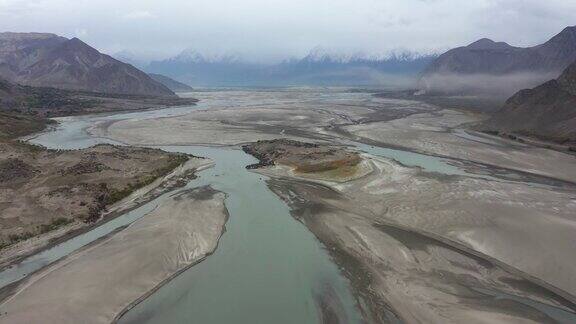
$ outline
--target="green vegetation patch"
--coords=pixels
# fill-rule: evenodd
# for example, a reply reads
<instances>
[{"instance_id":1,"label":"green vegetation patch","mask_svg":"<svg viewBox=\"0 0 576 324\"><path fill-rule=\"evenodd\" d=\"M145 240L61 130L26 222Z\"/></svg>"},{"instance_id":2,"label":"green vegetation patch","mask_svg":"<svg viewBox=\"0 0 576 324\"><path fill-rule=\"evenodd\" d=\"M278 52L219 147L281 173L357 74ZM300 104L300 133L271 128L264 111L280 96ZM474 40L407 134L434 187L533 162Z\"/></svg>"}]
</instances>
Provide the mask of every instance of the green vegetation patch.
<instances>
[{"instance_id":1,"label":"green vegetation patch","mask_svg":"<svg viewBox=\"0 0 576 324\"><path fill-rule=\"evenodd\" d=\"M33 237L53 231L74 222L74 220L61 217L58 218L54 219L48 224L43 224L38 226L36 231L31 231L17 234L13 234L9 235L7 241L0 242L0 249L2 249L15 244L19 242L24 241Z\"/></svg>"}]
</instances>

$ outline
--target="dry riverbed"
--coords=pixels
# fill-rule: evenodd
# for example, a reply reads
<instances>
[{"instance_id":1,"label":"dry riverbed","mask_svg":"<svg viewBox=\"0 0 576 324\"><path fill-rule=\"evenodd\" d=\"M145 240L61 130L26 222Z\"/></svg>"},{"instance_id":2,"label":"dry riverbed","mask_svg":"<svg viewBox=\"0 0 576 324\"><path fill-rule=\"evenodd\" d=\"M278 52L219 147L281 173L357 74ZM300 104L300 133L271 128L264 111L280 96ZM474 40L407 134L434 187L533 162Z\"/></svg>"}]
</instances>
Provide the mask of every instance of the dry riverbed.
<instances>
[{"instance_id":1,"label":"dry riverbed","mask_svg":"<svg viewBox=\"0 0 576 324\"><path fill-rule=\"evenodd\" d=\"M189 114L175 118L160 118L144 120L124 120L108 124L98 125L89 129L90 133L96 136L109 138L134 145L237 145L262 140L270 140L284 138L310 142L328 142L334 137L325 135L325 129L329 129L335 125L363 123L372 120L388 120L420 112L435 111L436 107L421 103L399 100L378 100L374 102L360 102L349 93L349 98L334 100L318 100L317 93L271 91L271 92L232 91L223 93L231 100L213 106L208 109L199 109ZM220 94L213 95L196 93L201 100L221 101Z\"/></svg>"},{"instance_id":2,"label":"dry riverbed","mask_svg":"<svg viewBox=\"0 0 576 324\"><path fill-rule=\"evenodd\" d=\"M201 261L215 250L219 239L224 231L228 214L224 204L225 195L208 187L202 187L177 193L154 210L125 229L76 252L31 276L12 289L11 294L0 306L0 322L13 323L82 323L89 319L89 323L109 323L115 320L125 311L183 270Z\"/></svg>"}]
</instances>

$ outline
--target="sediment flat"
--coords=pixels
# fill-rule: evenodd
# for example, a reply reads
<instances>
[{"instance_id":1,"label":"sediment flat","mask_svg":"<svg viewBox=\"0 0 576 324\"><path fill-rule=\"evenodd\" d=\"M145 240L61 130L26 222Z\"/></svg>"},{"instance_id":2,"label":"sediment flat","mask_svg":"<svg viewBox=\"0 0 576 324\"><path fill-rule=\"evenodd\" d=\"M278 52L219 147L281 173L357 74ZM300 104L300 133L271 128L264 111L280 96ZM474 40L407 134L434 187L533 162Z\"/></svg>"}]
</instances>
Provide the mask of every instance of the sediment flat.
<instances>
[{"instance_id":1,"label":"sediment flat","mask_svg":"<svg viewBox=\"0 0 576 324\"><path fill-rule=\"evenodd\" d=\"M320 129L334 124L347 123L357 119L367 118L375 113L375 108L356 105L352 110L347 106L327 103L307 104L306 101L316 99L316 93L300 94L307 98L295 98L293 93L271 92L241 92L228 92L234 102L224 101L220 98L216 99L217 104L212 105L209 109L199 109L179 118L158 118L151 120L124 120L105 125L99 125L88 130L93 135L112 139L133 145L236 145L261 140L271 140L281 138L289 138L299 140L326 140ZM410 107L403 110L418 109Z\"/></svg>"},{"instance_id":2,"label":"sediment flat","mask_svg":"<svg viewBox=\"0 0 576 324\"><path fill-rule=\"evenodd\" d=\"M202 260L215 250L219 239L223 233L228 216L224 203L225 195L208 187L203 187L180 192L161 203L155 210L124 229L69 256L34 274L18 285L11 294L0 306L0 323L82 323L89 319L91 323L109 323L135 302L181 271Z\"/></svg>"},{"instance_id":3,"label":"sediment flat","mask_svg":"<svg viewBox=\"0 0 576 324\"><path fill-rule=\"evenodd\" d=\"M574 208L570 192L559 188L536 186L521 182L493 181L463 175L449 176L403 166L392 160L364 154L360 156L345 149L292 141L278 140L258 142L244 146L244 150L261 160L256 171L270 177L269 186L292 207L293 215L304 222L330 249L342 263L361 292L373 307L372 314L383 314L382 304L388 305L406 322L478 322L480 318L489 318L492 323L551 323L561 319L576 319L574 293L576 289L571 278L576 266L570 257L575 223L571 216ZM331 178L324 176L327 167L333 175L350 172L350 165L354 165L357 176ZM370 173L358 168L361 159L372 168ZM305 172L297 171L310 163L312 158L315 168L305 168ZM565 312L565 317L554 317L557 312ZM507 302L499 302L497 298L506 298Z\"/></svg>"},{"instance_id":4,"label":"sediment flat","mask_svg":"<svg viewBox=\"0 0 576 324\"><path fill-rule=\"evenodd\" d=\"M447 109L432 113L415 114L408 117L389 121L376 121L364 124L350 125L343 127L349 134L370 140L381 145L386 145L406 148L423 153L481 163L493 166L574 182L576 178L576 166L573 155L562 152L482 134L474 135L473 131L464 131L467 124L477 123L484 120L477 115Z\"/></svg>"}]
</instances>

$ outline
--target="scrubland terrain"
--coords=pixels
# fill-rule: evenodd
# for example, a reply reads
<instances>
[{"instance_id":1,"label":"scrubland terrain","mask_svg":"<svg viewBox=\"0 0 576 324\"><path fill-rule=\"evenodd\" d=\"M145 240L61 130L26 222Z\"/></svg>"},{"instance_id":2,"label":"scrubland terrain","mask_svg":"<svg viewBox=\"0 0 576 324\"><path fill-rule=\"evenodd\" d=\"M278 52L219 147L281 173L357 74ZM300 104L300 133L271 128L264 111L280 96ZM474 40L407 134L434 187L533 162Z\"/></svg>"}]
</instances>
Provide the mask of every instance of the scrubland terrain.
<instances>
[{"instance_id":1,"label":"scrubland terrain","mask_svg":"<svg viewBox=\"0 0 576 324\"><path fill-rule=\"evenodd\" d=\"M101 212L108 206L126 197L135 190L142 187L167 174L188 160L186 155L169 154L159 150L101 145L78 151L53 151L25 144L2 143L0 147L0 180L2 184L0 216L0 239L4 246L53 230L61 226L75 222L93 222L99 219Z\"/></svg>"}]
</instances>

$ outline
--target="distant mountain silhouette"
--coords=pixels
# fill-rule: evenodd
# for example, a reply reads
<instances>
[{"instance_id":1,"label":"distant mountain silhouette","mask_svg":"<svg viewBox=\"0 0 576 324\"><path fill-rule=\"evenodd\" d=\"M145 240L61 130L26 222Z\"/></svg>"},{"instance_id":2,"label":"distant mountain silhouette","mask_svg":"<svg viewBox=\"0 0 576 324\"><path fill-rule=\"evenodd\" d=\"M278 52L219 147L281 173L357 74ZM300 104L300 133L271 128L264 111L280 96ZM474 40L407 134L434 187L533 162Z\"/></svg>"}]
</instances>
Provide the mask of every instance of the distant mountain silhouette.
<instances>
[{"instance_id":1,"label":"distant mountain silhouette","mask_svg":"<svg viewBox=\"0 0 576 324\"><path fill-rule=\"evenodd\" d=\"M405 52L380 57L357 55L348 56L342 55L336 55L316 49L301 59L292 59L276 64L269 65L246 62L235 56L207 57L199 53L189 50L169 59L152 62L145 70L151 73L158 73L182 80L193 86L237 86L241 85L256 86L318 85L328 86L333 85L378 85L385 81L386 77L411 78L416 79L418 75L436 56L432 55L421 55Z\"/></svg>"},{"instance_id":2,"label":"distant mountain silhouette","mask_svg":"<svg viewBox=\"0 0 576 324\"><path fill-rule=\"evenodd\" d=\"M158 96L176 96L173 92L163 85L153 80L147 74L128 64L123 63L107 55L103 54L76 38L69 39L52 34L30 33L0 33L0 77L12 82L24 85L88 91L101 93Z\"/></svg>"},{"instance_id":3,"label":"distant mountain silhouette","mask_svg":"<svg viewBox=\"0 0 576 324\"><path fill-rule=\"evenodd\" d=\"M567 141L576 143L576 61L562 73L558 79L549 81L533 89L522 90L509 99L504 107L485 123L486 129L528 135L561 142Z\"/></svg>"},{"instance_id":4,"label":"distant mountain silhouette","mask_svg":"<svg viewBox=\"0 0 576 324\"><path fill-rule=\"evenodd\" d=\"M156 81L164 85L172 91L177 92L188 92L193 91L193 88L188 85L163 75L159 74L154 74L153 73L149 74L149 76Z\"/></svg>"},{"instance_id":5,"label":"distant mountain silhouette","mask_svg":"<svg viewBox=\"0 0 576 324\"><path fill-rule=\"evenodd\" d=\"M515 47L503 42L495 42L489 39L482 39L467 46L453 49L441 55L425 69L421 79L421 85L425 90L436 91L472 92L485 90L488 92L501 90L509 95L522 88L534 86L552 78L556 78L567 66L576 60L576 27L568 27L545 43L537 46L525 48Z\"/></svg>"}]
</instances>

